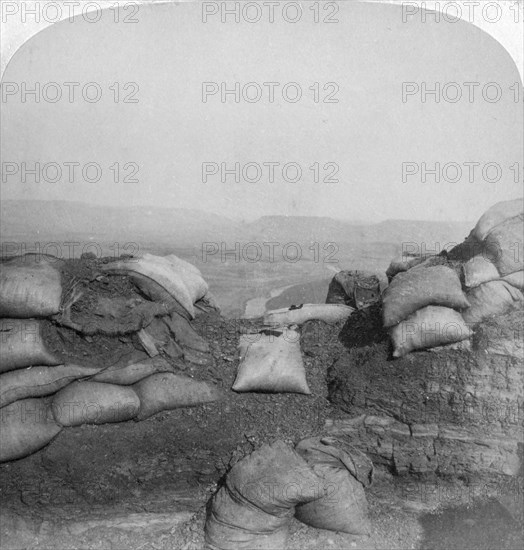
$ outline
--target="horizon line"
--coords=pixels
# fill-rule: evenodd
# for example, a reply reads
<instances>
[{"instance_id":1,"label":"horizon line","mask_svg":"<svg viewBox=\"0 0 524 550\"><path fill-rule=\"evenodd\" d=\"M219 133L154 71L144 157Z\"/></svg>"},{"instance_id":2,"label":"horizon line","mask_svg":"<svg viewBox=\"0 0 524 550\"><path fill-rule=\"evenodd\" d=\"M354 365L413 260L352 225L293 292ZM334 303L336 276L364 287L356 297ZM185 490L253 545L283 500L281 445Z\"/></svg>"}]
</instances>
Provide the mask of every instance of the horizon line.
<instances>
[{"instance_id":1,"label":"horizon line","mask_svg":"<svg viewBox=\"0 0 524 550\"><path fill-rule=\"evenodd\" d=\"M126 205L100 204L75 200L57 199L3 199L0 203L13 202L22 203L26 202L41 203L60 203L75 204L89 207L100 208L112 208L122 210L128 210L133 208L167 210L195 211L242 223L249 223L267 217L296 218L316 218L320 219L324 218L354 225L361 225L366 226L383 223L388 221L397 222L416 222L470 224L474 222L461 220L449 220L406 218L386 218L369 222L362 220L353 220L324 215L299 215L277 214L263 214L251 219L250 221L243 218L234 218L218 213L195 208L171 206L145 205Z\"/></svg>"}]
</instances>

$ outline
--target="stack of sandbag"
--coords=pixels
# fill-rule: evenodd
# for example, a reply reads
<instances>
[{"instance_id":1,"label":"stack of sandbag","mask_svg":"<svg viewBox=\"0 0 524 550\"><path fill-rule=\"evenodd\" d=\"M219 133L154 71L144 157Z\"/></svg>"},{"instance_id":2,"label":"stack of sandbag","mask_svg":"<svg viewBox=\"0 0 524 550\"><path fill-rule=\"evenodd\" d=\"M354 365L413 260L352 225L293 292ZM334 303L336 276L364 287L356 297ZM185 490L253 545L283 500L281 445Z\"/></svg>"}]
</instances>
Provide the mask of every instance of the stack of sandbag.
<instances>
[{"instance_id":1,"label":"stack of sandbag","mask_svg":"<svg viewBox=\"0 0 524 550\"><path fill-rule=\"evenodd\" d=\"M82 280L70 279L62 270L64 262L50 256L29 255L2 262L0 277L0 311L5 317L0 322L0 461L8 461L28 455L49 443L63 427L145 419L163 410L192 406L217 400L222 395L214 384L176 373L178 368L184 368L188 349L195 354L209 354L208 345L194 330L189 321L190 314L174 299L163 302L146 302L136 294L132 284L115 295L104 291L104 276L88 276ZM123 347L119 335L138 335L137 344L142 341L139 335L154 324L164 327L167 335L165 348L150 355ZM118 361L101 356L95 362L80 351L73 362L64 360L75 347L75 337L84 342L93 342L93 334L111 341ZM173 256L169 260L184 275L185 287L192 299L198 297L203 309L215 309L212 300L202 301L202 281L198 281L193 267ZM72 340L71 349L59 345L65 335ZM120 289L121 282L115 281L113 287Z\"/></svg>"},{"instance_id":2,"label":"stack of sandbag","mask_svg":"<svg viewBox=\"0 0 524 550\"><path fill-rule=\"evenodd\" d=\"M429 257L414 256L392 261L387 273L390 285L383 294L383 325L390 330L395 357L400 357L413 350L437 348L443 345L454 345L470 338L472 326L488 318L504 314L524 304L524 255L523 250L524 228L524 199L498 202L482 216L466 240L449 252Z\"/></svg>"},{"instance_id":3,"label":"stack of sandbag","mask_svg":"<svg viewBox=\"0 0 524 550\"><path fill-rule=\"evenodd\" d=\"M471 248L475 247L475 255L463 262L464 282L470 307L463 312L464 319L471 324L475 324L487 318L503 314L521 305L524 301L524 257L523 250L524 228L524 200L516 200L499 202L486 211L477 223L470 236Z\"/></svg>"},{"instance_id":4,"label":"stack of sandbag","mask_svg":"<svg viewBox=\"0 0 524 550\"><path fill-rule=\"evenodd\" d=\"M57 435L61 428L48 413L45 400L34 398L51 394L72 381L86 374L85 370L75 365L59 365L60 361L46 348L41 332L41 319L54 315L60 310L62 295L61 275L49 256L32 254L3 261L0 267L0 461L12 460L29 454L43 447Z\"/></svg>"},{"instance_id":5,"label":"stack of sandbag","mask_svg":"<svg viewBox=\"0 0 524 550\"><path fill-rule=\"evenodd\" d=\"M389 329L394 349L393 356L400 357L413 350L426 349L462 341L471 337L471 333L460 312L470 306L463 291L459 277L453 268L443 265L432 265L428 267L416 267L397 274L383 294L383 325Z\"/></svg>"},{"instance_id":6,"label":"stack of sandbag","mask_svg":"<svg viewBox=\"0 0 524 550\"><path fill-rule=\"evenodd\" d=\"M306 524L320 528L360 535L369 534L366 498L362 487L370 485L373 466L365 455L332 439L312 438L299 443L295 450L281 441L266 445L235 464L227 476L224 483L212 498L208 510L205 526L205 539L208 547L217 550L262 549L272 550L286 548L290 521L293 516Z\"/></svg>"},{"instance_id":7,"label":"stack of sandbag","mask_svg":"<svg viewBox=\"0 0 524 550\"><path fill-rule=\"evenodd\" d=\"M285 548L289 529L289 524L294 514L296 504L312 501L319 496L319 479L305 461L290 447L280 440L271 445L265 445L247 457L235 464L227 476L224 484L212 498L209 508L205 525L205 539L210 548L217 550L262 549L272 550Z\"/></svg>"},{"instance_id":8,"label":"stack of sandbag","mask_svg":"<svg viewBox=\"0 0 524 550\"><path fill-rule=\"evenodd\" d=\"M304 364L300 344L300 334L296 327L286 327L279 329L264 329L253 333L241 335L239 344L240 362L236 378L232 388L236 392L287 392L307 394L311 393L307 383Z\"/></svg>"},{"instance_id":9,"label":"stack of sandbag","mask_svg":"<svg viewBox=\"0 0 524 550\"><path fill-rule=\"evenodd\" d=\"M10 380L2 380L0 419L0 462L12 460L31 454L48 444L62 428L90 424L113 423L132 420L143 420L159 412L178 408L195 406L221 399L221 393L217 386L209 382L196 380L189 377L168 372L152 374L129 386L93 381L85 378L100 370L70 365L54 367L35 367L23 372L15 371L5 374ZM46 395L51 393L55 394L43 399L25 398L29 395Z\"/></svg>"}]
</instances>

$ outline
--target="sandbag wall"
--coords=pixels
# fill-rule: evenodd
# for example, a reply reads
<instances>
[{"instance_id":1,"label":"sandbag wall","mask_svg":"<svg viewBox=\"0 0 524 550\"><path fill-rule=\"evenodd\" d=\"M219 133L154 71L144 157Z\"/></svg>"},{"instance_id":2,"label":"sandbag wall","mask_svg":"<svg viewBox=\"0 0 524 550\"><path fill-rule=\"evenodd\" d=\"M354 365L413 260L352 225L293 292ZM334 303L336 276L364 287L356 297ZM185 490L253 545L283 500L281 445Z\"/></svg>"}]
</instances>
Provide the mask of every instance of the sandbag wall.
<instances>
[{"instance_id":1,"label":"sandbag wall","mask_svg":"<svg viewBox=\"0 0 524 550\"><path fill-rule=\"evenodd\" d=\"M83 294L64 291L63 262L55 258L38 255L26 255L0 263L0 433L0 462L21 458L41 449L59 434L63 427L145 419L163 410L196 405L218 399L221 393L214 384L178 373L177 364L192 356L183 350L194 350L196 366L205 364L210 354L206 344L193 330L188 319L195 315L193 301L191 314L181 307L177 299L169 294L156 302L133 298L116 297L112 300L91 291L88 302L92 308L78 318L71 315L71 307ZM77 338L89 338L98 332L113 336L117 346L122 334L135 334L151 340L147 349L117 363L109 364L102 359L94 366L91 361L64 362L62 354L51 351L43 329L52 323L77 333ZM154 340L163 322L165 341ZM201 284L196 302L206 294ZM173 356L165 352L169 344L175 349ZM149 287L154 288L154 281L149 281ZM89 289L84 288L84 299ZM195 293L187 292L190 299ZM135 308L128 308L130 301Z\"/></svg>"},{"instance_id":2,"label":"sandbag wall","mask_svg":"<svg viewBox=\"0 0 524 550\"><path fill-rule=\"evenodd\" d=\"M36 451L50 442L62 429L48 410L48 401L34 397L53 393L82 374L75 367L69 368L65 365L58 366L59 361L47 351L42 338L40 320L58 313L61 305L62 289L60 272L45 258L39 258L34 254L4 262L1 266L0 284L0 460L4 461L19 458ZM26 368L35 366L30 371Z\"/></svg>"},{"instance_id":3,"label":"sandbag wall","mask_svg":"<svg viewBox=\"0 0 524 550\"><path fill-rule=\"evenodd\" d=\"M393 261L388 270L390 285L383 295L383 305L368 312L358 312L350 318L343 331L351 332L366 324L358 316L372 318L366 323L376 327L377 336L364 345L348 345L348 350L329 371L328 380L330 400L350 414L349 418L332 421L328 430L333 434L350 436L366 452L398 473L429 473L474 477L513 476L522 474L524 383L522 364L524 357L524 303L522 291L523 200L497 204L482 217L466 241L448 253L426 258L408 258L405 262Z\"/></svg>"},{"instance_id":4,"label":"sandbag wall","mask_svg":"<svg viewBox=\"0 0 524 550\"><path fill-rule=\"evenodd\" d=\"M393 261L387 271L390 284L383 294L383 315L384 327L390 331L394 357L400 357L414 350L431 348L461 342L469 339L476 324L486 319L503 314L521 306L524 301L524 255L523 250L524 228L524 201L519 199L498 203L488 210L479 220L466 241L447 254L428 258L414 257Z\"/></svg>"}]
</instances>

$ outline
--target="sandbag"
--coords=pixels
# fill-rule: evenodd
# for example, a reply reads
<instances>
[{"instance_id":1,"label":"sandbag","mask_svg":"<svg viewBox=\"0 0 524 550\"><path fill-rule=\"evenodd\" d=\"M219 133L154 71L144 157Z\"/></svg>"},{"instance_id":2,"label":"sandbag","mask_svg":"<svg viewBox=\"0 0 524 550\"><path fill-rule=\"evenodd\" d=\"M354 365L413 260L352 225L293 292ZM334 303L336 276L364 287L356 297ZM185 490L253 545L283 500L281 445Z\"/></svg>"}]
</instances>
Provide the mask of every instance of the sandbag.
<instances>
[{"instance_id":1,"label":"sandbag","mask_svg":"<svg viewBox=\"0 0 524 550\"><path fill-rule=\"evenodd\" d=\"M140 402L138 397L131 387L126 387L110 384L90 381L86 382L74 382L61 390L54 396L52 403L52 409L55 420L63 426L78 426L84 424L97 424L112 423L130 420L136 416L140 407Z\"/></svg>"},{"instance_id":2,"label":"sandbag","mask_svg":"<svg viewBox=\"0 0 524 550\"><path fill-rule=\"evenodd\" d=\"M386 271L386 274L390 282L398 273L407 271L413 267L423 262L427 259L427 255L403 255L392 259Z\"/></svg>"},{"instance_id":3,"label":"sandbag","mask_svg":"<svg viewBox=\"0 0 524 550\"><path fill-rule=\"evenodd\" d=\"M49 401L45 399L35 399L31 398L14 402L0 409L0 463L28 456L50 443L60 432L62 427L55 422L51 414Z\"/></svg>"},{"instance_id":4,"label":"sandbag","mask_svg":"<svg viewBox=\"0 0 524 550\"><path fill-rule=\"evenodd\" d=\"M153 374L167 372L174 372L174 368L167 360L160 356L157 356L129 364L119 364L108 367L91 378L90 381L121 385L125 386L134 384L139 381Z\"/></svg>"},{"instance_id":5,"label":"sandbag","mask_svg":"<svg viewBox=\"0 0 524 550\"><path fill-rule=\"evenodd\" d=\"M200 299L206 294L208 287L197 268L173 255L162 257L145 254L140 258L133 258L109 263L102 267L103 272L126 273L132 272L138 273L154 281L160 285L183 306L192 320L195 316L194 302Z\"/></svg>"},{"instance_id":6,"label":"sandbag","mask_svg":"<svg viewBox=\"0 0 524 550\"><path fill-rule=\"evenodd\" d=\"M265 330L255 334L247 334L241 335L239 344L240 356L240 362L236 378L232 390L239 392L257 391L266 392L290 392L307 394L311 393L307 383L300 345L300 336L298 331L289 328L282 330Z\"/></svg>"},{"instance_id":7,"label":"sandbag","mask_svg":"<svg viewBox=\"0 0 524 550\"><path fill-rule=\"evenodd\" d=\"M380 279L373 273L362 271L341 270L334 276L329 285L328 292L326 299L326 304L344 304L357 309L362 309L380 301L381 289Z\"/></svg>"},{"instance_id":8,"label":"sandbag","mask_svg":"<svg viewBox=\"0 0 524 550\"><path fill-rule=\"evenodd\" d=\"M500 279L500 276L496 267L486 255L480 254L475 256L463 264L464 278L465 287L472 288L489 281Z\"/></svg>"},{"instance_id":9,"label":"sandbag","mask_svg":"<svg viewBox=\"0 0 524 550\"><path fill-rule=\"evenodd\" d=\"M279 309L266 312L263 322L266 325L274 327L281 327L294 324L300 325L310 320L321 320L327 323L335 323L347 319L356 309L343 304L301 304L303 305Z\"/></svg>"},{"instance_id":10,"label":"sandbag","mask_svg":"<svg viewBox=\"0 0 524 550\"><path fill-rule=\"evenodd\" d=\"M173 254L165 255L165 258L173 267L175 271L179 274L187 288L191 297L192 297L193 303L203 298L206 294L208 290L208 286L198 268L192 264L180 258ZM151 254L149 257L153 257Z\"/></svg>"},{"instance_id":11,"label":"sandbag","mask_svg":"<svg viewBox=\"0 0 524 550\"><path fill-rule=\"evenodd\" d=\"M419 310L391 329L390 334L394 348L393 357L401 357L414 350L420 350L444 345L468 339L472 333L460 313L450 308L439 306L428 306Z\"/></svg>"},{"instance_id":12,"label":"sandbag","mask_svg":"<svg viewBox=\"0 0 524 550\"><path fill-rule=\"evenodd\" d=\"M505 281L499 280L485 283L468 291L467 295L470 307L462 312L462 316L467 323L477 323L490 317L503 314L521 305L524 300L524 296L521 291Z\"/></svg>"},{"instance_id":13,"label":"sandbag","mask_svg":"<svg viewBox=\"0 0 524 550\"><path fill-rule=\"evenodd\" d=\"M524 270L521 270L506 276L502 279L511 285L521 290L524 290Z\"/></svg>"},{"instance_id":14,"label":"sandbag","mask_svg":"<svg viewBox=\"0 0 524 550\"><path fill-rule=\"evenodd\" d=\"M235 464L227 476L225 483L211 500L205 524L205 541L212 548L224 550L250 549L254 548L271 550L285 548L288 532L288 526L297 504L310 501L319 497L319 489L320 481L304 460L290 447L280 440L270 445L264 445L258 450Z\"/></svg>"},{"instance_id":15,"label":"sandbag","mask_svg":"<svg viewBox=\"0 0 524 550\"><path fill-rule=\"evenodd\" d=\"M196 380L186 376L169 373L161 373L152 375L131 386L140 399L140 410L136 417L138 421L143 420L159 412L177 408L194 406L219 400L222 396L218 387L210 382Z\"/></svg>"},{"instance_id":16,"label":"sandbag","mask_svg":"<svg viewBox=\"0 0 524 550\"><path fill-rule=\"evenodd\" d=\"M474 237L479 241L483 241L492 230L494 228L505 221L518 215L524 213L524 199L516 199L497 203L490 208L481 216L472 232Z\"/></svg>"},{"instance_id":17,"label":"sandbag","mask_svg":"<svg viewBox=\"0 0 524 550\"><path fill-rule=\"evenodd\" d=\"M36 320L16 319L0 319L0 373L34 365L47 366L60 364L60 361L57 359L47 350L41 334L41 322Z\"/></svg>"},{"instance_id":18,"label":"sandbag","mask_svg":"<svg viewBox=\"0 0 524 550\"><path fill-rule=\"evenodd\" d=\"M505 276L524 269L524 255L523 251L524 229L524 214L519 215L509 219L498 225L489 233L484 242L486 253L491 256L501 276Z\"/></svg>"},{"instance_id":19,"label":"sandbag","mask_svg":"<svg viewBox=\"0 0 524 550\"><path fill-rule=\"evenodd\" d=\"M37 318L50 316L59 312L62 294L61 274L55 267L45 260L37 262L30 255L28 258L22 257L0 264L0 317L19 318Z\"/></svg>"},{"instance_id":20,"label":"sandbag","mask_svg":"<svg viewBox=\"0 0 524 550\"><path fill-rule=\"evenodd\" d=\"M207 543L206 548L213 550L265 549L270 550L285 548L289 533L289 517L277 517L251 505L249 500L231 491L225 484L219 490L213 498L212 505L205 524L205 538Z\"/></svg>"},{"instance_id":21,"label":"sandbag","mask_svg":"<svg viewBox=\"0 0 524 550\"><path fill-rule=\"evenodd\" d=\"M463 309L470 306L462 290L460 280L454 269L441 265L411 270L397 274L383 294L383 317L384 327L391 327L398 324L416 311L426 306L432 305L458 309Z\"/></svg>"},{"instance_id":22,"label":"sandbag","mask_svg":"<svg viewBox=\"0 0 524 550\"><path fill-rule=\"evenodd\" d=\"M99 368L93 368L77 365L70 364L50 367L43 366L39 366L11 371L0 375L0 407L3 407L13 402L30 397L36 397L50 395L56 392L70 383L80 378L91 376L99 371Z\"/></svg>"},{"instance_id":23,"label":"sandbag","mask_svg":"<svg viewBox=\"0 0 524 550\"><path fill-rule=\"evenodd\" d=\"M298 520L313 527L357 535L367 535L370 531L367 502L364 489L372 483L373 469L373 464L365 454L343 442L332 438L313 437L302 441L297 445L296 450L306 461L323 483L324 493L319 499L297 506L295 516Z\"/></svg>"}]
</instances>

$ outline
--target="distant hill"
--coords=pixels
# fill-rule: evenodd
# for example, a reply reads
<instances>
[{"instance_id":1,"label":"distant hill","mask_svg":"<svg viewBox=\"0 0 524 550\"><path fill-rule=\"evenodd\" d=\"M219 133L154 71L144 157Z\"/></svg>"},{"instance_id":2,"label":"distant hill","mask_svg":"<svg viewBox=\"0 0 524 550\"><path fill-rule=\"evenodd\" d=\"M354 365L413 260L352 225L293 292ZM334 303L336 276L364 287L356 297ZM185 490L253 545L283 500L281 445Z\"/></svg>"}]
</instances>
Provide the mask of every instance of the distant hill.
<instances>
[{"instance_id":1,"label":"distant hill","mask_svg":"<svg viewBox=\"0 0 524 550\"><path fill-rule=\"evenodd\" d=\"M18 238L55 236L64 239L76 236L86 239L137 239L167 242L176 246L193 246L205 241L246 242L255 241L260 243L274 241L281 243L295 242L304 243L350 243L361 248L368 243L392 243L399 246L404 242L427 243L429 247L436 243L461 242L473 226L472 222L445 222L402 220L389 220L374 224L357 224L325 217L291 216L264 216L252 222L242 223L223 216L197 210L173 208L100 206L67 201L7 200L1 204L0 228L3 240Z\"/></svg>"},{"instance_id":2,"label":"distant hill","mask_svg":"<svg viewBox=\"0 0 524 550\"><path fill-rule=\"evenodd\" d=\"M8 200L2 202L0 224L3 239L20 235L27 236L59 236L63 239L77 235L87 238L136 240L134 239L170 239L178 245L193 245L199 241L221 238L226 239L237 233L237 223L225 217L201 211L175 208L141 207L124 208L113 206L102 206L63 201Z\"/></svg>"},{"instance_id":3,"label":"distant hill","mask_svg":"<svg viewBox=\"0 0 524 550\"><path fill-rule=\"evenodd\" d=\"M420 243L424 242L429 246L436 242L441 243L442 246L450 242L462 242L473 226L474 222L450 222L403 220L388 220L374 224L355 224L345 221L322 217L300 217L266 216L245 225L245 235L265 239L269 241L289 242L291 241L324 243L328 242L351 243L394 243L413 242Z\"/></svg>"}]
</instances>

